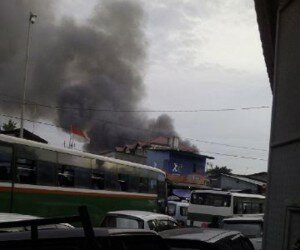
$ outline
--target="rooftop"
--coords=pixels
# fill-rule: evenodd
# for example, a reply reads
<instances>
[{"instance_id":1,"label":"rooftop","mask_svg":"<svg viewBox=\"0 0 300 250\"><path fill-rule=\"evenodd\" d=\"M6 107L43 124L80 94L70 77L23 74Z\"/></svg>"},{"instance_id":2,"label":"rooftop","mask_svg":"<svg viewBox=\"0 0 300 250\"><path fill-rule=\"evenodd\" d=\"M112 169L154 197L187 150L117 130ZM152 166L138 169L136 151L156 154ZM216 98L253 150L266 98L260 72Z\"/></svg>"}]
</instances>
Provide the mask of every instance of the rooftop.
<instances>
[{"instance_id":1,"label":"rooftop","mask_svg":"<svg viewBox=\"0 0 300 250\"><path fill-rule=\"evenodd\" d=\"M162 218L174 220L173 218L167 215L151 212L146 211L132 210L122 210L118 211L113 211L106 213L109 215L120 215L131 216L139 218L144 220L147 219Z\"/></svg>"},{"instance_id":2,"label":"rooftop","mask_svg":"<svg viewBox=\"0 0 300 250\"><path fill-rule=\"evenodd\" d=\"M242 181L253 184L260 186L262 186L266 185L266 182L261 181L250 178L246 176L233 175L221 174L222 176L226 176L226 177Z\"/></svg>"},{"instance_id":3,"label":"rooftop","mask_svg":"<svg viewBox=\"0 0 300 250\"><path fill-rule=\"evenodd\" d=\"M209 228L211 229L201 228L179 228L181 229L176 229L164 231L160 232L159 235L166 239L175 239L192 240L203 241L213 243L223 238L233 236L241 234L240 233L236 231L231 231Z\"/></svg>"},{"instance_id":4,"label":"rooftop","mask_svg":"<svg viewBox=\"0 0 300 250\"><path fill-rule=\"evenodd\" d=\"M25 129L24 128L23 135L24 139L25 139L38 142L47 144L48 142L39 136ZM20 129L13 129L15 130L5 131L0 131L1 134L17 137L20 137Z\"/></svg>"},{"instance_id":5,"label":"rooftop","mask_svg":"<svg viewBox=\"0 0 300 250\"><path fill-rule=\"evenodd\" d=\"M157 137L148 141L137 141L136 143L132 144L128 144L124 146L119 146L114 149L118 152L126 152L127 148L129 150L134 150L138 148L144 148L167 149L171 149L169 142L170 137L160 136L158 137ZM180 151L194 153L198 153L198 151L195 147L187 145L183 142L179 142L178 150Z\"/></svg>"}]
</instances>

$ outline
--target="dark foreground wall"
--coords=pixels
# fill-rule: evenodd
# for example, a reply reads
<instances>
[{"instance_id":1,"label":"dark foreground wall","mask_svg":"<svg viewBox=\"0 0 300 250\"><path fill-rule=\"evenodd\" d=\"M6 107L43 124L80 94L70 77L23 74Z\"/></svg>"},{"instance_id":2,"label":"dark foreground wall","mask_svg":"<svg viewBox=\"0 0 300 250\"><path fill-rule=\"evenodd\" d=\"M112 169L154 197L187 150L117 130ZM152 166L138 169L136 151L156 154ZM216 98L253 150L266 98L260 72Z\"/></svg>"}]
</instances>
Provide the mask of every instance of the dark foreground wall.
<instances>
[{"instance_id":1,"label":"dark foreground wall","mask_svg":"<svg viewBox=\"0 0 300 250\"><path fill-rule=\"evenodd\" d=\"M277 31L276 37L273 91L274 98L273 105L272 128L270 145L269 176L266 223L264 239L264 249L271 250L300 249L300 0L293 0L280 7L277 17L277 23L276 27Z\"/></svg>"}]
</instances>

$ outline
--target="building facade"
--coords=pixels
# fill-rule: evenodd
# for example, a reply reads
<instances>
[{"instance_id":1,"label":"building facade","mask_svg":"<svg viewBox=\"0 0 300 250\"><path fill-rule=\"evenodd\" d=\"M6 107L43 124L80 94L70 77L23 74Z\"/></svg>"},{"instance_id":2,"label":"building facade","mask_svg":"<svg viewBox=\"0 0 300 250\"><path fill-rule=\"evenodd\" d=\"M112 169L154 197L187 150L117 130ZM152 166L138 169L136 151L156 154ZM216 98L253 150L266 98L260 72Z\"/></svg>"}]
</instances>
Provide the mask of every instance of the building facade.
<instances>
[{"instance_id":1,"label":"building facade","mask_svg":"<svg viewBox=\"0 0 300 250\"><path fill-rule=\"evenodd\" d=\"M212 159L212 157L207 156L190 152L188 152L172 149L149 149L147 152L147 165L155 167L160 169L166 172L167 178L172 182L178 184L190 184L205 185L205 173L206 159L208 158Z\"/></svg>"},{"instance_id":2,"label":"building facade","mask_svg":"<svg viewBox=\"0 0 300 250\"><path fill-rule=\"evenodd\" d=\"M237 190L244 191L255 194L260 194L264 195L266 190L266 182L253 179L246 176L232 175L221 174L220 179L220 184L219 188L223 189L232 190Z\"/></svg>"}]
</instances>

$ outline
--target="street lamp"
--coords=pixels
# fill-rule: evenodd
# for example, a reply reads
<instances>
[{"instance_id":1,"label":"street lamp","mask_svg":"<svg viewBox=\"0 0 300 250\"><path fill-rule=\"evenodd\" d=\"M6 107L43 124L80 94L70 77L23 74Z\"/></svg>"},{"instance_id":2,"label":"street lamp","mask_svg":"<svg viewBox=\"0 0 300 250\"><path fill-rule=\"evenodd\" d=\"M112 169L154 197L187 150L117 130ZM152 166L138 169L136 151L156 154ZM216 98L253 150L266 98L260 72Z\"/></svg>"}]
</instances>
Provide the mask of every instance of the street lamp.
<instances>
[{"instance_id":1,"label":"street lamp","mask_svg":"<svg viewBox=\"0 0 300 250\"><path fill-rule=\"evenodd\" d=\"M21 113L20 132L20 138L23 138L24 132L24 117L25 109L26 91L27 76L28 68L28 60L29 56L30 38L30 30L31 24L34 24L37 18L37 15L36 15L31 12L30 11L28 23L27 40L26 47L25 64L25 68L23 84L23 93L22 104Z\"/></svg>"}]
</instances>

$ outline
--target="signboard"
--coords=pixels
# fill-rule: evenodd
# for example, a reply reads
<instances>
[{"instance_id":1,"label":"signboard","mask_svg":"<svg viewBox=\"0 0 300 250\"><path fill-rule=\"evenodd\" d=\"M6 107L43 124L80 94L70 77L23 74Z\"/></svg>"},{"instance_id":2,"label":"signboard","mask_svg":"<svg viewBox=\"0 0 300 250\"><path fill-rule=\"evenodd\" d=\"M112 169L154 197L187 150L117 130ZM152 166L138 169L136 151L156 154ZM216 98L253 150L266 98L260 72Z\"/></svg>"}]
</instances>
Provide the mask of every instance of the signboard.
<instances>
[{"instance_id":1,"label":"signboard","mask_svg":"<svg viewBox=\"0 0 300 250\"><path fill-rule=\"evenodd\" d=\"M181 174L167 174L167 179L175 183L182 183L191 184L204 185L205 183L205 177L201 175L197 174L179 175Z\"/></svg>"}]
</instances>

